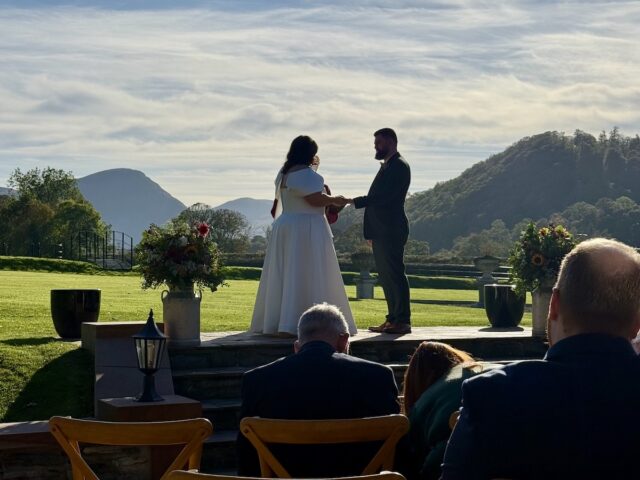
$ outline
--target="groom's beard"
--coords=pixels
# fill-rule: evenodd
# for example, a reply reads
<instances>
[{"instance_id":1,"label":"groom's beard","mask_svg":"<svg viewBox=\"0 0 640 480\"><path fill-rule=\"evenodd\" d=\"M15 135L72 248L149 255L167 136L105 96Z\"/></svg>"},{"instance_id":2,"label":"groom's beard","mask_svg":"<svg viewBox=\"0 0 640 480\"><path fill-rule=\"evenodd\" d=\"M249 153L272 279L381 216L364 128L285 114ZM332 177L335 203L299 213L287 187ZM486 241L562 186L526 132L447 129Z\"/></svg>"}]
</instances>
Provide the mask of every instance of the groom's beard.
<instances>
[{"instance_id":1,"label":"groom's beard","mask_svg":"<svg viewBox=\"0 0 640 480\"><path fill-rule=\"evenodd\" d=\"M378 160L384 160L388 152L389 151L377 150L376 149L375 159Z\"/></svg>"}]
</instances>

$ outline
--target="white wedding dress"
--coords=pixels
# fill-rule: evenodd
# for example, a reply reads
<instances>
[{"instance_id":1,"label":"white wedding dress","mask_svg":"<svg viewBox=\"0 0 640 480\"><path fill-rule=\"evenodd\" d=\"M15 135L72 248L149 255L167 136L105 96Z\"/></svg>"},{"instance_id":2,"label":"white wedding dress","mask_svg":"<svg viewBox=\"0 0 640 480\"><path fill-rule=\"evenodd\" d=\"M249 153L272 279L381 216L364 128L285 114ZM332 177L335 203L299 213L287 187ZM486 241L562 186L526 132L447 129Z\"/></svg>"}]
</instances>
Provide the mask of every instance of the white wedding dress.
<instances>
[{"instance_id":1,"label":"white wedding dress","mask_svg":"<svg viewBox=\"0 0 640 480\"><path fill-rule=\"evenodd\" d=\"M345 317L352 335L357 332L346 294L333 243L331 230L325 216L325 207L311 207L303 197L323 190L324 178L309 168L287 173L284 187L280 188L282 174L276 180L276 196L281 214L276 214L268 244L250 328L251 332L270 334L285 333L297 335L297 325L299 318L304 311L315 304L325 302L337 306Z\"/></svg>"}]
</instances>

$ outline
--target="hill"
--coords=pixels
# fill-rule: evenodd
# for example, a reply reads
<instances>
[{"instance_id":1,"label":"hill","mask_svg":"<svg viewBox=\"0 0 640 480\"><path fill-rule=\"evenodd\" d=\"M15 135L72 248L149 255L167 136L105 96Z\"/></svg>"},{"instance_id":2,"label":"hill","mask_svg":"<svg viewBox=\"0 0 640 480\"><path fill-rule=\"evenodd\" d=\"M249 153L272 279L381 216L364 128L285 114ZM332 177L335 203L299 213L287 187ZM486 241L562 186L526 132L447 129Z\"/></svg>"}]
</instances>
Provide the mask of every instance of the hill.
<instances>
[{"instance_id":1,"label":"hill","mask_svg":"<svg viewBox=\"0 0 640 480\"><path fill-rule=\"evenodd\" d=\"M272 204L272 200L266 200L243 197L226 202L213 208L215 209L225 209L237 211L244 215L249 223L254 234L259 235L264 235L267 227L271 224L273 220L270 214Z\"/></svg>"},{"instance_id":2,"label":"hill","mask_svg":"<svg viewBox=\"0 0 640 480\"><path fill-rule=\"evenodd\" d=\"M10 188L4 187L0 187L0 196L11 196L16 195L17 192L14 190Z\"/></svg>"},{"instance_id":3,"label":"hill","mask_svg":"<svg viewBox=\"0 0 640 480\"><path fill-rule=\"evenodd\" d=\"M151 223L162 224L175 216L186 208L184 204L172 196L140 171L122 168L103 171L92 174L77 180L78 186L82 194L94 207L101 214L102 218L106 223L111 225L113 230L121 231L131 236L135 244L140 240L141 234Z\"/></svg>"},{"instance_id":4,"label":"hill","mask_svg":"<svg viewBox=\"0 0 640 480\"><path fill-rule=\"evenodd\" d=\"M546 218L578 202L597 203L599 199L627 197L640 204L640 137L622 137L615 128L608 137L603 132L598 139L579 130L572 136L552 131L524 138L502 152L472 166L456 178L439 184L430 190L414 194L407 201L407 212L411 225L411 238L428 241L432 251L444 248L450 248L455 238L489 228L493 221L500 219L509 227L525 218L536 219Z\"/></svg>"}]
</instances>

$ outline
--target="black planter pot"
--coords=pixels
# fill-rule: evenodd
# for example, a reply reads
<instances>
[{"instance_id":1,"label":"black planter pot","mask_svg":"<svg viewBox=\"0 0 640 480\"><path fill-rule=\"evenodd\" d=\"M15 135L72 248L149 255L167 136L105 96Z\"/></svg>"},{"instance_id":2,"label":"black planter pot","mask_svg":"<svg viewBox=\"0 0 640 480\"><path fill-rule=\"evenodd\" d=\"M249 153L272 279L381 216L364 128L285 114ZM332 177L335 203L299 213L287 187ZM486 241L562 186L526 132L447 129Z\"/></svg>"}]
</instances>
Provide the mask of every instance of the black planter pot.
<instances>
[{"instance_id":1,"label":"black planter pot","mask_svg":"<svg viewBox=\"0 0 640 480\"><path fill-rule=\"evenodd\" d=\"M484 293L485 311L493 328L510 328L518 326L523 316L525 304L525 296L517 294L511 285L488 284L484 286Z\"/></svg>"},{"instance_id":2,"label":"black planter pot","mask_svg":"<svg viewBox=\"0 0 640 480\"><path fill-rule=\"evenodd\" d=\"M99 289L53 289L51 292L51 312L54 325L56 331L61 338L70 339L76 339L81 337L81 324L85 322L94 322L98 321L100 308L101 292Z\"/></svg>"}]
</instances>

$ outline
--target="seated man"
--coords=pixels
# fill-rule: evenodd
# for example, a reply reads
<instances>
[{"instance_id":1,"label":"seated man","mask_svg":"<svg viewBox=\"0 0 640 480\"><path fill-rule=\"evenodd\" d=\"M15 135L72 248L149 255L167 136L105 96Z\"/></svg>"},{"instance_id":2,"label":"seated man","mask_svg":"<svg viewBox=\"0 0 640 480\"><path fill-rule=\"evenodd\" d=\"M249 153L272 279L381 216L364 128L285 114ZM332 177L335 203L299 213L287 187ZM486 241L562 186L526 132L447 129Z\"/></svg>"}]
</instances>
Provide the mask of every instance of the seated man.
<instances>
[{"instance_id":1,"label":"seated man","mask_svg":"<svg viewBox=\"0 0 640 480\"><path fill-rule=\"evenodd\" d=\"M492 478L545 479L605 479L635 478L638 461L638 433L640 429L640 360L629 343L640 327L640 255L632 248L613 240L593 239L581 243L564 258L552 296L548 317L549 350L543 360L519 362L475 377L463 382L462 412L446 450L443 467L443 479L487 479Z\"/></svg>"},{"instance_id":2,"label":"seated man","mask_svg":"<svg viewBox=\"0 0 640 480\"><path fill-rule=\"evenodd\" d=\"M302 314L298 326L298 338L294 346L295 354L248 372L243 376L241 417L259 416L265 418L288 419L331 419L354 418L385 415L399 413L398 392L392 370L386 366L347 355L349 340L348 327L343 315L337 307L324 303L310 308ZM308 476L323 477L359 475L375 452L370 447L337 445L333 446L275 446L272 451L293 476ZM245 476L261 476L256 450L240 432L238 436L238 474Z\"/></svg>"}]
</instances>

